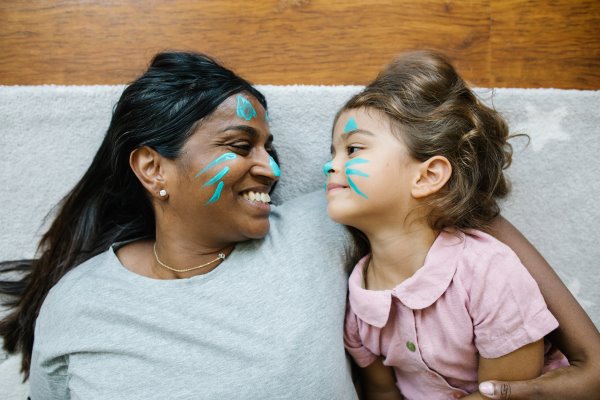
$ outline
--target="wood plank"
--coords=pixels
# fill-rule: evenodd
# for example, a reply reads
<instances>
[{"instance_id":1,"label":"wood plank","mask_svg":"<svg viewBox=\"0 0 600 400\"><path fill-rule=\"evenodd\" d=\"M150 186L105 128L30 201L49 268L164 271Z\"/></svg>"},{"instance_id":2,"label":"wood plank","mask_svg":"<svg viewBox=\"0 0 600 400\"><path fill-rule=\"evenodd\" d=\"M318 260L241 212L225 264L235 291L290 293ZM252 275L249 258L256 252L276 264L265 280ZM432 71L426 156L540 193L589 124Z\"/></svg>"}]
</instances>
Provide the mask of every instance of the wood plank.
<instances>
[{"instance_id":1,"label":"wood plank","mask_svg":"<svg viewBox=\"0 0 600 400\"><path fill-rule=\"evenodd\" d=\"M600 89L600 0L580 1L528 1L506 0L493 2L491 6L493 19L491 34L491 81L494 86L543 87L552 82L552 87L563 88Z\"/></svg>"},{"instance_id":2,"label":"wood plank","mask_svg":"<svg viewBox=\"0 0 600 400\"><path fill-rule=\"evenodd\" d=\"M572 2L565 0L553 1L540 7L537 2L521 1L509 2L523 23L516 28L510 22L510 7L491 0L466 1L412 0L399 1L297 0L268 0L253 2L239 2L224 0L189 1L143 0L106 1L96 0L64 0L60 1L16 0L0 2L0 84L120 84L134 79L158 50L173 49L202 51L214 56L253 82L264 84L365 84L395 55L407 49L430 48L442 50L452 58L468 80L479 86L600 88L598 80L598 35L591 36L597 29L598 7L594 1L582 2L576 14L577 22L562 30L565 21L556 16L556 9L564 12ZM532 55L538 64L546 58L560 66L560 73L527 74ZM535 41L545 29L558 32L551 37L554 43ZM588 47L588 51L581 51L582 44ZM538 16L553 15L552 19ZM507 41L518 45L507 46Z\"/></svg>"}]
</instances>

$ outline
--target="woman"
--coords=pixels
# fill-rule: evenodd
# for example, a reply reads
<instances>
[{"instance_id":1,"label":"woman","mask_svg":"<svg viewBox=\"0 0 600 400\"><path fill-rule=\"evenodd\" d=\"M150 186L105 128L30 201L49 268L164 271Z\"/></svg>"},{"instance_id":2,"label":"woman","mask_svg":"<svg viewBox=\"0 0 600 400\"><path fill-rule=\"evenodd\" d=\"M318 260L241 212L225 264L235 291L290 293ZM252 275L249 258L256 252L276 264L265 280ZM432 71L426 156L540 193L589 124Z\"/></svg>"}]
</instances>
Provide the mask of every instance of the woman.
<instances>
[{"instance_id":1,"label":"woman","mask_svg":"<svg viewBox=\"0 0 600 400\"><path fill-rule=\"evenodd\" d=\"M23 371L30 376L32 399L72 398L300 398L347 399L355 396L343 348L341 332L346 288L345 255L350 248L349 238L341 228L328 221L321 193L309 195L270 210L268 195L279 175L268 126L266 99L248 83L206 56L188 53L164 53L156 56L147 71L126 89L118 102L105 138L86 174L61 204L56 219L40 243L40 258L34 261L26 289L15 308L0 326L8 352L23 352ZM510 242L539 282L543 292L560 301L573 302L558 279L545 276L550 269L523 238L515 238L515 229L499 219L497 236ZM590 339L575 345L581 332L591 332L584 314L576 303L558 312L546 298L564 329L562 346L569 356L586 358L595 343ZM543 389L560 394L553 386L563 378L574 384L585 382L590 363L583 362L584 368L549 379Z\"/></svg>"}]
</instances>

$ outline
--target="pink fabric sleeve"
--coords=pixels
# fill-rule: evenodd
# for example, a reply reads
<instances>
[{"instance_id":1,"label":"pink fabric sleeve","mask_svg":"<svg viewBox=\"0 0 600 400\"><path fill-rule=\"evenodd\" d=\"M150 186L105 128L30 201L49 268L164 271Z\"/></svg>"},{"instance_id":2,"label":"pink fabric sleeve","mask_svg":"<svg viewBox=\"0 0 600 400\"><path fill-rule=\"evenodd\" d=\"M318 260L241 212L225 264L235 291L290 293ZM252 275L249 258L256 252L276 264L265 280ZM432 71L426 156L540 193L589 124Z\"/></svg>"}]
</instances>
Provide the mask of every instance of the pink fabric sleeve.
<instances>
[{"instance_id":1,"label":"pink fabric sleeve","mask_svg":"<svg viewBox=\"0 0 600 400\"><path fill-rule=\"evenodd\" d=\"M354 312L351 309L349 302L347 304L345 323L344 326L344 340L345 348L355 361L358 366L363 368L368 366L376 360L377 356L367 349L364 345L360 336L359 329L359 323L358 318Z\"/></svg>"},{"instance_id":2,"label":"pink fabric sleeve","mask_svg":"<svg viewBox=\"0 0 600 400\"><path fill-rule=\"evenodd\" d=\"M500 243L496 246L491 245L491 250L474 254L471 272L469 296L469 311L474 324L475 344L481 356L487 358L496 358L512 352L523 346L541 339L547 334L558 327L558 322L547 308L537 284L512 250Z\"/></svg>"}]
</instances>

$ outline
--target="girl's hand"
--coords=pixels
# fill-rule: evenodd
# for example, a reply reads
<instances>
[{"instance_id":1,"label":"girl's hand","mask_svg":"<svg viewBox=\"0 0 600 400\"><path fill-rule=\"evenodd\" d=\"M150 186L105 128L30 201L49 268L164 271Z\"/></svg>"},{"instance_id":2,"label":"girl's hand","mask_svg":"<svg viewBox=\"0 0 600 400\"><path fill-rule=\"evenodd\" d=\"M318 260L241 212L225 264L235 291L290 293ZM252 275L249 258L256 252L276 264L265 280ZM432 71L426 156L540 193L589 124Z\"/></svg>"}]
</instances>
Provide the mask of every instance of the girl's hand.
<instances>
[{"instance_id":1,"label":"girl's hand","mask_svg":"<svg viewBox=\"0 0 600 400\"><path fill-rule=\"evenodd\" d=\"M362 392L361 400L401 400L404 398L394 383L396 382L394 373L392 368L384 365L380 357L369 366L360 369L359 374Z\"/></svg>"}]
</instances>

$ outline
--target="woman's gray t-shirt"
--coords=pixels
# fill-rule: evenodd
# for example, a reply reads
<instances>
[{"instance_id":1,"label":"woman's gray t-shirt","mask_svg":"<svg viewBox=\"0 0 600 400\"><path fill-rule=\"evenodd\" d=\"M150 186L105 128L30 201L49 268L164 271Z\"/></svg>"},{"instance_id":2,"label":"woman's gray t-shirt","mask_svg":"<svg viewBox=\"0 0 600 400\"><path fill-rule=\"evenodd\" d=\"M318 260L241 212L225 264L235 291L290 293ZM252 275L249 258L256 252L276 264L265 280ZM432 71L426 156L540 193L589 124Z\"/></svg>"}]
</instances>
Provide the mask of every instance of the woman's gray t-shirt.
<instances>
[{"instance_id":1,"label":"woman's gray t-shirt","mask_svg":"<svg viewBox=\"0 0 600 400\"><path fill-rule=\"evenodd\" d=\"M270 232L264 239L241 243L219 267L207 274L179 280L155 280L135 274L121 265L112 249L89 260L66 275L51 291L45 301L37 321L30 379L32 400L61 399L356 399L343 344L343 324L347 282L345 268L348 240L346 232L327 218L323 193L312 193L273 209Z\"/></svg>"}]
</instances>

